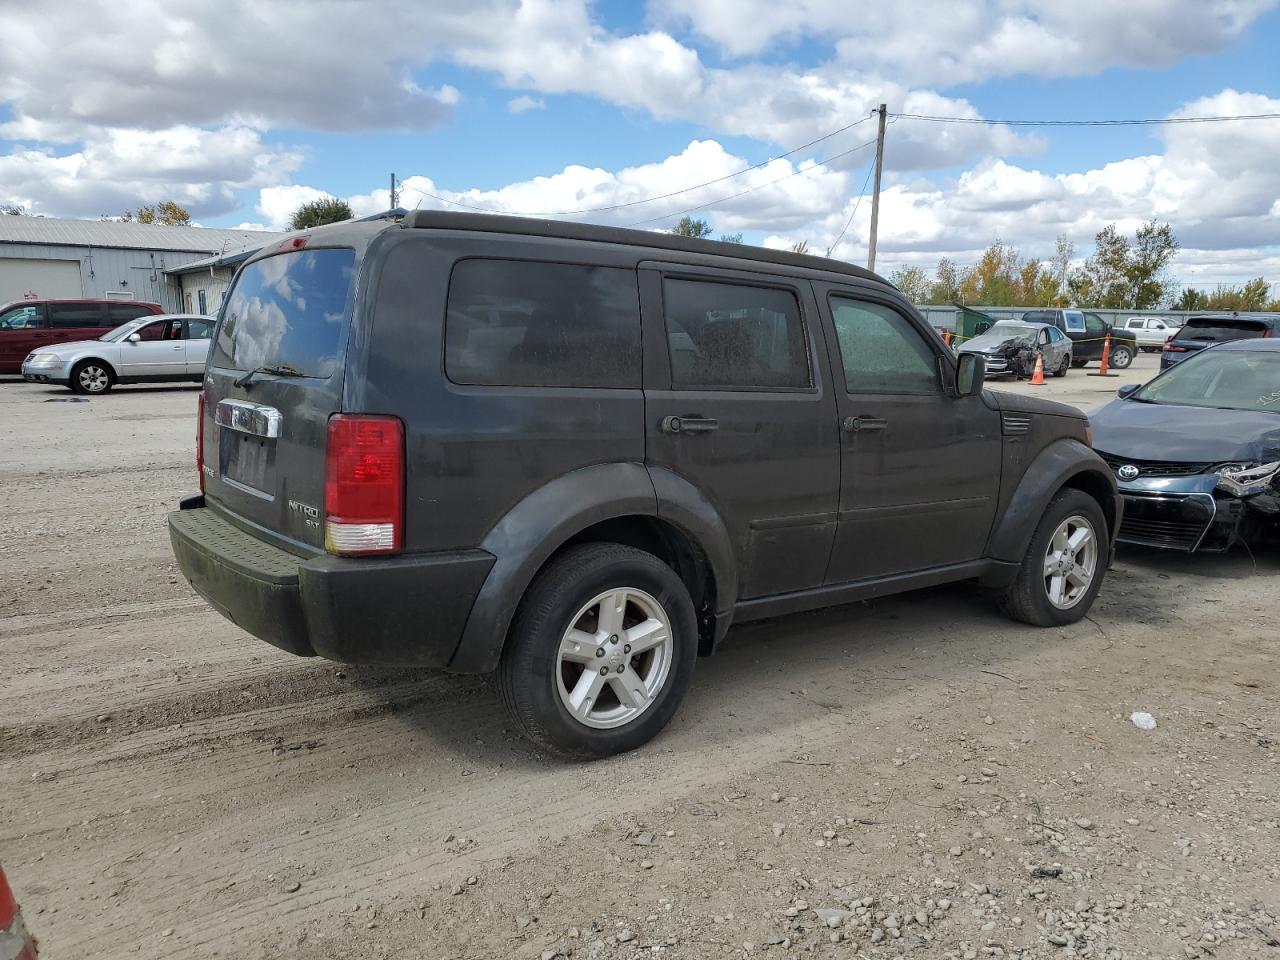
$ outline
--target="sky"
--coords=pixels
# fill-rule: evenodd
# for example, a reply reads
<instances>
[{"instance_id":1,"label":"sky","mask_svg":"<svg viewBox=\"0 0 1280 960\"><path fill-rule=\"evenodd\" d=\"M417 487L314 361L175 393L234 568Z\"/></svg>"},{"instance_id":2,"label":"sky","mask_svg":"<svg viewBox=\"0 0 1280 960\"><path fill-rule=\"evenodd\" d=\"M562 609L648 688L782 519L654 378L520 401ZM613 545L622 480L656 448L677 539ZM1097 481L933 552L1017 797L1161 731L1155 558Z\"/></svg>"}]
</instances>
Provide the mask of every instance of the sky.
<instances>
[{"instance_id":1,"label":"sky","mask_svg":"<svg viewBox=\"0 0 1280 960\"><path fill-rule=\"evenodd\" d=\"M997 238L1030 257L1048 258L1062 234L1086 257L1096 233L1110 222L1131 233L1146 219L1168 221L1183 246L1173 268L1180 283L1204 287L1262 276L1280 285L1280 119L1117 127L1055 127L924 121L897 114L992 120L1096 120L1280 113L1280 0L899 0L890 4L853 4L845 0L473 0L466 4L387 0L117 2L74 0L45 4L0 0L7 41L0 48L0 202L48 216L97 218L173 198L206 226L282 228L298 205L327 194L347 199L358 215L388 208L390 172L402 179L401 206L539 215L665 230L687 213L752 243L781 247L805 240L811 251L865 263L871 204L864 192L874 154L876 104L888 105L877 269L935 265L942 256L969 265Z\"/></svg>"}]
</instances>

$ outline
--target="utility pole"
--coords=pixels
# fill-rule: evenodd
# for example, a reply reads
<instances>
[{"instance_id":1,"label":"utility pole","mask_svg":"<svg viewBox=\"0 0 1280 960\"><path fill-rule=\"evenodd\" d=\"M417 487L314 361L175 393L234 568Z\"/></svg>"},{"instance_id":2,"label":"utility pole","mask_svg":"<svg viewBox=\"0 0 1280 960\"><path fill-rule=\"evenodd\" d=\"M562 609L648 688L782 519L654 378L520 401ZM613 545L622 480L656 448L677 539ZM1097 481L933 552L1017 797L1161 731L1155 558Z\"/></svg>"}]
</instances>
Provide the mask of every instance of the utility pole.
<instances>
[{"instance_id":1,"label":"utility pole","mask_svg":"<svg viewBox=\"0 0 1280 960\"><path fill-rule=\"evenodd\" d=\"M393 171L390 175L390 209L392 210L396 209L398 205L396 177L395 173Z\"/></svg>"},{"instance_id":2,"label":"utility pole","mask_svg":"<svg viewBox=\"0 0 1280 960\"><path fill-rule=\"evenodd\" d=\"M878 130L875 163L874 186L870 227L868 269L874 272L876 259L877 240L883 158L887 111L886 104L880 103L878 110Z\"/></svg>"}]
</instances>

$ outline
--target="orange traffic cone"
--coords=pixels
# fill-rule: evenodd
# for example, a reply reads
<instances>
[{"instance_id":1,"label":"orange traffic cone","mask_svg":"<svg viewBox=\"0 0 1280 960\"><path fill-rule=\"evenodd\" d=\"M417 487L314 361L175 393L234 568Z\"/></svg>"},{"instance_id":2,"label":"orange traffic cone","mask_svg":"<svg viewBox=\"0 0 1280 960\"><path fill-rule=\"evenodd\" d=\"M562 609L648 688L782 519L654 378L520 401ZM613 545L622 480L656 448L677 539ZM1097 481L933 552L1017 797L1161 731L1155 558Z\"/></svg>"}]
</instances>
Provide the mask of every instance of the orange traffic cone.
<instances>
[{"instance_id":1,"label":"orange traffic cone","mask_svg":"<svg viewBox=\"0 0 1280 960\"><path fill-rule=\"evenodd\" d=\"M1042 353L1037 353L1036 361L1030 381L1030 385L1045 385L1046 382L1044 372L1043 356Z\"/></svg>"},{"instance_id":2,"label":"orange traffic cone","mask_svg":"<svg viewBox=\"0 0 1280 960\"><path fill-rule=\"evenodd\" d=\"M1105 335L1104 344L1099 369L1096 373L1088 374L1091 376L1108 377L1117 375L1109 372L1109 359L1111 338L1109 333Z\"/></svg>"}]
</instances>

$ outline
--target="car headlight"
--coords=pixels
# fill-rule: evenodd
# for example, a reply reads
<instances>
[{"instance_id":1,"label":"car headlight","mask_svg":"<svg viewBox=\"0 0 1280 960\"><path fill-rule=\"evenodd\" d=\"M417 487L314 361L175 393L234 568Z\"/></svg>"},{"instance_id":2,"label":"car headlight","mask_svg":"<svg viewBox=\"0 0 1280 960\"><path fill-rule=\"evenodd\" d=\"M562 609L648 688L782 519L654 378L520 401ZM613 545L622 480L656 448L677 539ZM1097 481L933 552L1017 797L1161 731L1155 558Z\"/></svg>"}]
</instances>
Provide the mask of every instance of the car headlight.
<instances>
[{"instance_id":1,"label":"car headlight","mask_svg":"<svg viewBox=\"0 0 1280 960\"><path fill-rule=\"evenodd\" d=\"M1222 464L1213 469L1218 478L1217 487L1236 496L1243 497L1263 492L1280 475L1280 460L1266 463L1252 462L1243 462Z\"/></svg>"},{"instance_id":2,"label":"car headlight","mask_svg":"<svg viewBox=\"0 0 1280 960\"><path fill-rule=\"evenodd\" d=\"M60 362L60 358L57 354L49 353L36 353L29 358L32 363L56 363Z\"/></svg>"}]
</instances>

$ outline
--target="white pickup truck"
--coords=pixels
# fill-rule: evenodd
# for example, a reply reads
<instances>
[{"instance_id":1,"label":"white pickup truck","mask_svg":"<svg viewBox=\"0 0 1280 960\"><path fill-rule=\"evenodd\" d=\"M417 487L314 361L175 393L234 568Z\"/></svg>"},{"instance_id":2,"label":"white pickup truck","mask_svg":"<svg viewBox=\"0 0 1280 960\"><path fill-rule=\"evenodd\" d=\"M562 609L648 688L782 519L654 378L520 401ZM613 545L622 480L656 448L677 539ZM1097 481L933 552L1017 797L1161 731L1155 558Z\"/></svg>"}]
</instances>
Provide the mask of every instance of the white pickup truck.
<instances>
[{"instance_id":1,"label":"white pickup truck","mask_svg":"<svg viewBox=\"0 0 1280 960\"><path fill-rule=\"evenodd\" d=\"M1140 350L1151 352L1159 352L1167 340L1180 329L1181 325L1172 319L1155 317L1128 317L1122 327L1135 335Z\"/></svg>"}]
</instances>

